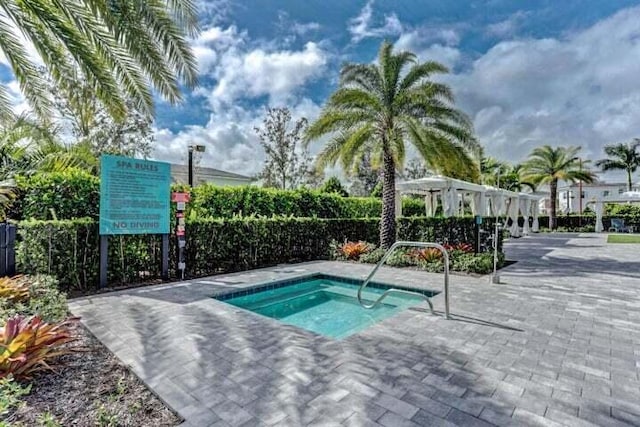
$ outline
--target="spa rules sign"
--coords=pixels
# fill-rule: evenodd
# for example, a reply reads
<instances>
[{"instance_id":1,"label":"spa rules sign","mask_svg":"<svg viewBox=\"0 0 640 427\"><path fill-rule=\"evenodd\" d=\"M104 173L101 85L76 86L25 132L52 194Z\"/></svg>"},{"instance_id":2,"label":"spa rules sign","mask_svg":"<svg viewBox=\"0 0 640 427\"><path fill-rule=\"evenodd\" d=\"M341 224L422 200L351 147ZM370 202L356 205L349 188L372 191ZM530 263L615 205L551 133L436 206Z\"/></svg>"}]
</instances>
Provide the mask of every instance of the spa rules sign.
<instances>
[{"instance_id":1,"label":"spa rules sign","mask_svg":"<svg viewBox=\"0 0 640 427\"><path fill-rule=\"evenodd\" d=\"M104 235L135 234L169 234L170 200L170 189L171 179L170 164L161 162L150 161L118 156L101 155L100 215L99 234Z\"/></svg>"}]
</instances>

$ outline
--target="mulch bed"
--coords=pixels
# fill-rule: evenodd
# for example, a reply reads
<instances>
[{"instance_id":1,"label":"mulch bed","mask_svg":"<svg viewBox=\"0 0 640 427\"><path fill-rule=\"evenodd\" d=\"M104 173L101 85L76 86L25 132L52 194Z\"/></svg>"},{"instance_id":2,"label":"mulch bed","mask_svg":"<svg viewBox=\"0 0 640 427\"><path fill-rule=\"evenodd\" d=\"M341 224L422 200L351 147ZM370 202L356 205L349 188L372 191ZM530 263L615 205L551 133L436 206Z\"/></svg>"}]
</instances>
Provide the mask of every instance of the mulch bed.
<instances>
[{"instance_id":1,"label":"mulch bed","mask_svg":"<svg viewBox=\"0 0 640 427\"><path fill-rule=\"evenodd\" d=\"M24 397L25 405L9 416L8 421L13 425L35 426L46 425L42 417L51 416L62 426L177 426L182 420L154 394L87 330L80 323L75 328L79 339L70 345L77 351L69 355L61 356L55 368L55 372L44 372L33 379L31 393Z\"/></svg>"}]
</instances>

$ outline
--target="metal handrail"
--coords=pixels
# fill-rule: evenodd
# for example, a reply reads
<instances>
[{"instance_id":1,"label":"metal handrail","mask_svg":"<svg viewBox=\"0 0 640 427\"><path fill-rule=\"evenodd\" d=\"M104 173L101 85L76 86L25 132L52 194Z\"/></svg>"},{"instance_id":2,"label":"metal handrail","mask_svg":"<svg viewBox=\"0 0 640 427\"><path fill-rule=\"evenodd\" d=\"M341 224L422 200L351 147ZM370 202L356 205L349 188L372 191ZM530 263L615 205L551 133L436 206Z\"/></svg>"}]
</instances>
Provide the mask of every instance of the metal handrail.
<instances>
[{"instance_id":1,"label":"metal handrail","mask_svg":"<svg viewBox=\"0 0 640 427\"><path fill-rule=\"evenodd\" d=\"M427 242L399 241L394 243L384 255L358 289L357 297L361 306L367 309L372 309L388 296L391 293L396 293L409 294L422 297L426 300L429 305L433 313L433 306L429 298L425 295L421 293L397 289L388 289L373 303L368 305L363 302L362 297L362 292L370 282L377 271L384 263L394 250L402 246L432 248L436 248L443 254L444 266L444 281L445 315L446 320L450 318L449 311L449 256L447 250L441 245L437 243Z\"/></svg>"}]
</instances>

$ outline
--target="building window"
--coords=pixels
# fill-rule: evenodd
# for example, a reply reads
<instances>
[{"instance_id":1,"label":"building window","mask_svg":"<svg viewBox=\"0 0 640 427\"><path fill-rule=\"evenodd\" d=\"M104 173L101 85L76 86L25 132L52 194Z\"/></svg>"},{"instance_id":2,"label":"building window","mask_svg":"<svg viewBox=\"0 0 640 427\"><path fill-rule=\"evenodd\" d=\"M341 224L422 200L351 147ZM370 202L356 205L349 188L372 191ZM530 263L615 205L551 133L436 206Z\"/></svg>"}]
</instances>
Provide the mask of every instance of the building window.
<instances>
[{"instance_id":1,"label":"building window","mask_svg":"<svg viewBox=\"0 0 640 427\"><path fill-rule=\"evenodd\" d=\"M618 190L618 194L620 194L624 193L624 188L619 188Z\"/></svg>"},{"instance_id":2,"label":"building window","mask_svg":"<svg viewBox=\"0 0 640 427\"><path fill-rule=\"evenodd\" d=\"M606 191L603 191L602 195L604 196L602 197L608 197L610 193L608 190L604 190Z\"/></svg>"},{"instance_id":3,"label":"building window","mask_svg":"<svg viewBox=\"0 0 640 427\"><path fill-rule=\"evenodd\" d=\"M582 190L580 198L581 197L583 200L585 197L585 192L583 191Z\"/></svg>"}]
</instances>

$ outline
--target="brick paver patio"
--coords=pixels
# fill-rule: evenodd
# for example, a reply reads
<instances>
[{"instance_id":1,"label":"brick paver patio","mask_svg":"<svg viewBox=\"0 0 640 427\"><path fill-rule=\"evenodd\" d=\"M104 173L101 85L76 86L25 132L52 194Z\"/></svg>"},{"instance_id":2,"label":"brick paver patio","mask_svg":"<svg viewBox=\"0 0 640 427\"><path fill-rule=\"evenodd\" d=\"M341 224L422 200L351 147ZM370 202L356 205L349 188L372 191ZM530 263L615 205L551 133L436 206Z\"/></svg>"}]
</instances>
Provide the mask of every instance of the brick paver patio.
<instances>
[{"instance_id":1,"label":"brick paver patio","mask_svg":"<svg viewBox=\"0 0 640 427\"><path fill-rule=\"evenodd\" d=\"M287 278L318 271L352 277L367 275L372 266L327 262L306 263L107 294L71 301L71 312L82 317L84 324L181 416L189 426L230 425L323 425L373 426L458 425L468 426L509 425L640 425L640 245L607 245L606 236L543 234L507 243L508 258L520 261L502 271L502 285L490 285L487 277L451 276L451 309L457 319L448 321L423 311L407 310L347 339L336 341L241 310L210 298L213 293L267 280ZM383 268L379 273L378 280L441 289L442 276L423 272ZM432 299L437 310L443 310L443 294Z\"/></svg>"}]
</instances>

